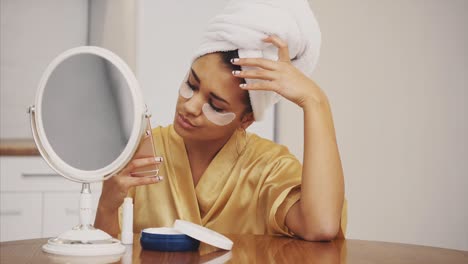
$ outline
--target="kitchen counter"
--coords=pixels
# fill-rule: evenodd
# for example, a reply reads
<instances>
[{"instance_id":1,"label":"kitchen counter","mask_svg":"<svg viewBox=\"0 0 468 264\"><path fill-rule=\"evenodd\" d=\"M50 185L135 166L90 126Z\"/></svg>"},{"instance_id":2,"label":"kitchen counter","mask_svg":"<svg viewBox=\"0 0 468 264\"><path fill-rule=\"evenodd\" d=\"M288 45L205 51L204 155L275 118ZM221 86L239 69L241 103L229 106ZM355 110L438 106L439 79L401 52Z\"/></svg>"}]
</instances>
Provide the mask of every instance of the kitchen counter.
<instances>
[{"instance_id":1,"label":"kitchen counter","mask_svg":"<svg viewBox=\"0 0 468 264\"><path fill-rule=\"evenodd\" d=\"M0 142L0 156L35 156L40 155L40 154L33 139L1 139Z\"/></svg>"}]
</instances>

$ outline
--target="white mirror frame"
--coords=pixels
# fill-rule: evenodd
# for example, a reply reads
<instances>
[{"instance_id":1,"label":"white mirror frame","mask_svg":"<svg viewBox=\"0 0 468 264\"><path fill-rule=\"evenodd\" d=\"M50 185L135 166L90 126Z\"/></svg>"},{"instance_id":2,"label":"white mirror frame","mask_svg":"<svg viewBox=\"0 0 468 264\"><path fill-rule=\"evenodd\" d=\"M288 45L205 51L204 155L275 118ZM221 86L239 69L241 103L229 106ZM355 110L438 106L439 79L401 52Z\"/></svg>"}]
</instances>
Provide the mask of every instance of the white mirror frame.
<instances>
[{"instance_id":1,"label":"white mirror frame","mask_svg":"<svg viewBox=\"0 0 468 264\"><path fill-rule=\"evenodd\" d=\"M137 149L140 141L145 132L146 127L145 118L149 117L138 83L133 73L126 63L119 57L110 51L99 47L91 46L80 46L82 47L73 48L62 53L51 62L46 69L40 81L35 101L35 106L30 107L32 134L39 151L50 167L66 178L76 182L87 183L103 181L112 176L123 168L130 161ZM51 146L47 138L42 121L42 104L43 94L49 79L54 70L59 67L62 62L71 57L80 54L91 54L99 56L113 64L123 75L131 91L134 109L134 121L129 140L121 154L110 164L100 169L88 171L78 169L69 165L58 156Z\"/></svg>"}]
</instances>

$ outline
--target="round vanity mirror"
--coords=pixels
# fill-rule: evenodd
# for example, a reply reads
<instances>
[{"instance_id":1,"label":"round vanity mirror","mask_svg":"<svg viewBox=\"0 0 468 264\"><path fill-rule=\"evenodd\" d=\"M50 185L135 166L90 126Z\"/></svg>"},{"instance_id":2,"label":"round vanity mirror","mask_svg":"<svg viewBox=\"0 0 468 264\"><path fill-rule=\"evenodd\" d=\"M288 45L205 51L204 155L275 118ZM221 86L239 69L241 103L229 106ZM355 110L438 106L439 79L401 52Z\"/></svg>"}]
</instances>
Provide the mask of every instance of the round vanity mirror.
<instances>
[{"instance_id":1,"label":"round vanity mirror","mask_svg":"<svg viewBox=\"0 0 468 264\"><path fill-rule=\"evenodd\" d=\"M154 155L149 118L137 81L131 70L118 56L106 49L89 46L83 46L66 51L53 60L46 69L40 81L35 102L30 108L31 125L34 139L41 154L50 167L66 178L83 184L80 203L80 224L55 238L50 239L47 244L43 246L43 250L49 253L80 256L121 254L126 248L116 239L104 232L93 227L91 221L92 216L90 183L102 181L114 175L127 165L134 155L140 153L142 147L147 155ZM147 172L159 172L150 168ZM147 143L144 148L142 141Z\"/></svg>"},{"instance_id":2,"label":"round vanity mirror","mask_svg":"<svg viewBox=\"0 0 468 264\"><path fill-rule=\"evenodd\" d=\"M101 48L85 46L73 49L66 52L57 57L47 68L41 80L37 94L34 112L35 129L33 131L41 153L49 164L53 168L65 177L78 182L92 182L101 181L119 170L125 165L135 152L141 137L146 127L145 119L146 109L136 80L130 69L119 57L107 50Z\"/></svg>"}]
</instances>

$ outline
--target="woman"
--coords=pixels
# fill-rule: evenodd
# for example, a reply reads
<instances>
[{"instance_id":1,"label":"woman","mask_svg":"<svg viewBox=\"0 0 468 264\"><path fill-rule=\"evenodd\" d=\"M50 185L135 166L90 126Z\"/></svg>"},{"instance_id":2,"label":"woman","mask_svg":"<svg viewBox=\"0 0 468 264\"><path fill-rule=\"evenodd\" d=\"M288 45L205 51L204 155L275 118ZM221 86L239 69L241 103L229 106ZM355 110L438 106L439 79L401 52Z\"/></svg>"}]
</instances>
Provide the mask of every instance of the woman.
<instances>
[{"instance_id":1,"label":"woman","mask_svg":"<svg viewBox=\"0 0 468 264\"><path fill-rule=\"evenodd\" d=\"M325 94L317 85L291 62L290 50L286 42L275 35L270 35L262 41L277 47L277 59L255 58L238 58L237 49L226 52L204 52L194 60L185 80L180 89L173 126L153 129L157 159L134 159L124 170L104 183L95 223L95 226L115 236L119 233L118 209L127 195L134 198L134 229L137 233L143 228L163 226L172 226L174 219L184 219L224 233L279 234L298 237L312 241L330 240L343 235L342 216L344 197L344 186L342 170L329 103ZM255 121L258 105L250 101L253 90L275 92L303 109L304 115L304 149L303 166L285 147L244 131ZM163 162L160 173L166 178L140 178L130 176L136 168Z\"/></svg>"}]
</instances>

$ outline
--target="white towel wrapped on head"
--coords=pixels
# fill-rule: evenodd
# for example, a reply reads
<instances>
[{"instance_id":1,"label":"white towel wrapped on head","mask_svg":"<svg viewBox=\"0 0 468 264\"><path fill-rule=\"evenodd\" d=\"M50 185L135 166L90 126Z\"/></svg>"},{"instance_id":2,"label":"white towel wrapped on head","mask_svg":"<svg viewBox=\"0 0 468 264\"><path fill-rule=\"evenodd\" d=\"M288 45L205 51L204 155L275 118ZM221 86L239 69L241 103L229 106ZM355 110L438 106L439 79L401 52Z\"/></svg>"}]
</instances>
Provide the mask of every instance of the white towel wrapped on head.
<instances>
[{"instance_id":1,"label":"white towel wrapped on head","mask_svg":"<svg viewBox=\"0 0 468 264\"><path fill-rule=\"evenodd\" d=\"M287 42L292 64L309 77L313 71L318 61L321 41L321 31L307 0L231 0L225 8L210 21L201 39L201 44L195 53L194 59L209 53L223 51L238 50L240 58L264 58L272 60L278 60L278 50L274 45L261 41L269 35L274 34ZM274 92L266 91L249 91L250 98L255 120L262 120L266 109L280 100L280 96ZM260 80L245 79L248 84ZM249 67L242 67L244 71Z\"/></svg>"}]
</instances>

